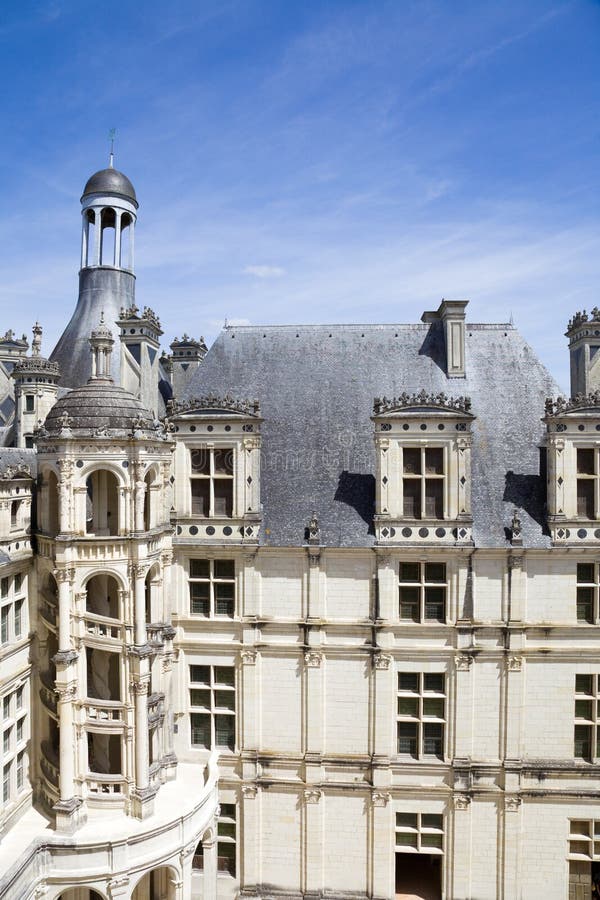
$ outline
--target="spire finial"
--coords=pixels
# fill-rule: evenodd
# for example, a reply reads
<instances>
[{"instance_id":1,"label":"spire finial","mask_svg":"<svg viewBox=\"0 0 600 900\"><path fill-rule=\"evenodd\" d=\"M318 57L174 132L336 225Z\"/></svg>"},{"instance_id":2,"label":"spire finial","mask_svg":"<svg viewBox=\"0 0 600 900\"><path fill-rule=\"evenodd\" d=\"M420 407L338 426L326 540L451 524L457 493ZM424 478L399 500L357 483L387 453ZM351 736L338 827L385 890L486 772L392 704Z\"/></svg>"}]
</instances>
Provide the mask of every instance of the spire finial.
<instances>
[{"instance_id":1,"label":"spire finial","mask_svg":"<svg viewBox=\"0 0 600 900\"><path fill-rule=\"evenodd\" d=\"M110 144L109 167L114 169L114 143L116 132L116 128L109 129L108 137Z\"/></svg>"}]
</instances>

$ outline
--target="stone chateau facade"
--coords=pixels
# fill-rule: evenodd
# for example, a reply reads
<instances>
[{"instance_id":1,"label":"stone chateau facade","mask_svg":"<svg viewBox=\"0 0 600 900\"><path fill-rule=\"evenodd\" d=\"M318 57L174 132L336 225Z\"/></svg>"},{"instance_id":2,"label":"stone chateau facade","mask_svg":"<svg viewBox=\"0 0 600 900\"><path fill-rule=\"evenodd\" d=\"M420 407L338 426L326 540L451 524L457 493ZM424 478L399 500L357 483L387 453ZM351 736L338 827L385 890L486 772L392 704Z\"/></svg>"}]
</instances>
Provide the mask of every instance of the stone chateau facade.
<instances>
[{"instance_id":1,"label":"stone chateau facade","mask_svg":"<svg viewBox=\"0 0 600 900\"><path fill-rule=\"evenodd\" d=\"M111 166L89 178L83 194L79 302L50 358L43 357L38 323L31 343L8 330L0 343L0 683L2 798L0 809L0 899L5 900L188 900L192 898L421 898L459 900L587 900L600 867L600 310L576 314L568 324L572 397L565 397L513 326L467 323L465 301L446 301L412 325L226 327L211 347L186 335L160 354L161 323L152 310L135 305L134 244L138 205L132 182Z\"/></svg>"}]
</instances>

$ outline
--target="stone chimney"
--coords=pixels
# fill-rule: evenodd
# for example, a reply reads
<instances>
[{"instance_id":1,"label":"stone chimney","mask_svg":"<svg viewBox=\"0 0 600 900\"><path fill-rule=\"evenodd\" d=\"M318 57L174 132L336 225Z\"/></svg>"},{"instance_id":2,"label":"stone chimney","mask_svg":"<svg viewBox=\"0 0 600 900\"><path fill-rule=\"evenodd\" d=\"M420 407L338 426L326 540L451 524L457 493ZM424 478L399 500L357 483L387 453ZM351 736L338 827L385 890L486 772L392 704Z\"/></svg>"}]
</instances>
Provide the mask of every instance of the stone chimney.
<instances>
[{"instance_id":1,"label":"stone chimney","mask_svg":"<svg viewBox=\"0 0 600 900\"><path fill-rule=\"evenodd\" d=\"M446 352L446 373L448 377L465 377L465 324L467 300L447 300L443 299L437 311L425 311L420 320L426 323L441 322L443 326Z\"/></svg>"},{"instance_id":2,"label":"stone chimney","mask_svg":"<svg viewBox=\"0 0 600 900\"><path fill-rule=\"evenodd\" d=\"M171 352L172 384L173 394L176 399L180 399L193 373L201 363L207 352L207 347L203 337L198 341L184 334L181 340L177 336L170 345Z\"/></svg>"},{"instance_id":3,"label":"stone chimney","mask_svg":"<svg viewBox=\"0 0 600 900\"><path fill-rule=\"evenodd\" d=\"M571 396L587 395L600 389L600 310L595 306L589 315L585 310L575 313L569 322L566 334L569 340Z\"/></svg>"}]
</instances>

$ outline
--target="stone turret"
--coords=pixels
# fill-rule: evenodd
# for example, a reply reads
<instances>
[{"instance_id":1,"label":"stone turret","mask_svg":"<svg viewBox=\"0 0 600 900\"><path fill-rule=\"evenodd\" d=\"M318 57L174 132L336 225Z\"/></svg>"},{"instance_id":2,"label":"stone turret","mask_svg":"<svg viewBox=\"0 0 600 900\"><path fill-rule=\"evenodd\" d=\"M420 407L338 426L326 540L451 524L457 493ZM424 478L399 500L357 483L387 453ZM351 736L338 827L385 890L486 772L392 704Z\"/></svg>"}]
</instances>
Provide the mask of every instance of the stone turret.
<instances>
[{"instance_id":1,"label":"stone turret","mask_svg":"<svg viewBox=\"0 0 600 900\"><path fill-rule=\"evenodd\" d=\"M111 166L92 175L87 182L81 199L82 216L81 266L79 274L79 298L73 315L51 356L51 360L60 364L63 384L68 387L76 387L86 382L90 372L90 359L88 349L88 337L103 311L106 322L115 339L120 335L116 324L122 311L135 305L134 238L138 204L134 187L126 176L112 167L112 156ZM112 374L116 382L120 383L121 354L113 354Z\"/></svg>"},{"instance_id":2,"label":"stone turret","mask_svg":"<svg viewBox=\"0 0 600 900\"><path fill-rule=\"evenodd\" d=\"M569 340L570 362L570 378L571 396L587 395L600 389L600 309L594 307L589 315L585 310L575 313L568 324L566 335Z\"/></svg>"},{"instance_id":3,"label":"stone turret","mask_svg":"<svg viewBox=\"0 0 600 900\"><path fill-rule=\"evenodd\" d=\"M155 412L158 398L159 368L160 359L158 354L162 332L159 319L151 308L145 307L142 313L134 305L127 309L122 309L118 322L121 332L121 363L120 368L122 386L138 397L144 406Z\"/></svg>"},{"instance_id":4,"label":"stone turret","mask_svg":"<svg viewBox=\"0 0 600 900\"><path fill-rule=\"evenodd\" d=\"M207 353L207 347L202 335L199 341L184 334L181 340L176 337L170 346L172 353L170 361L171 365L171 375L174 398L181 399L186 388L193 374L199 366Z\"/></svg>"},{"instance_id":5,"label":"stone turret","mask_svg":"<svg viewBox=\"0 0 600 900\"><path fill-rule=\"evenodd\" d=\"M50 410L56 401L60 371L58 364L50 361L41 355L41 345L42 329L37 321L33 327L32 356L20 356L13 368L12 374L15 384L15 446L20 447L33 447L35 430L43 424Z\"/></svg>"}]
</instances>

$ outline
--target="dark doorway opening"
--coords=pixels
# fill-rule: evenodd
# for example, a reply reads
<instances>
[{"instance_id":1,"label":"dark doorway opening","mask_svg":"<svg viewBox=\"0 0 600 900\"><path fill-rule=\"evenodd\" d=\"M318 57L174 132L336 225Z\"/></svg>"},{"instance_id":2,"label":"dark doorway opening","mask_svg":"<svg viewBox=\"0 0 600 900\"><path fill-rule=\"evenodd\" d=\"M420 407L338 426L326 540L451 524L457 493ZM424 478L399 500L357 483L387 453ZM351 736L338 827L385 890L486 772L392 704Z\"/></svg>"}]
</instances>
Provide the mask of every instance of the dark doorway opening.
<instances>
[{"instance_id":1,"label":"dark doorway opening","mask_svg":"<svg viewBox=\"0 0 600 900\"><path fill-rule=\"evenodd\" d=\"M396 853L395 866L395 880L396 900L442 900L441 887L442 859L440 855L416 853Z\"/></svg>"}]
</instances>

